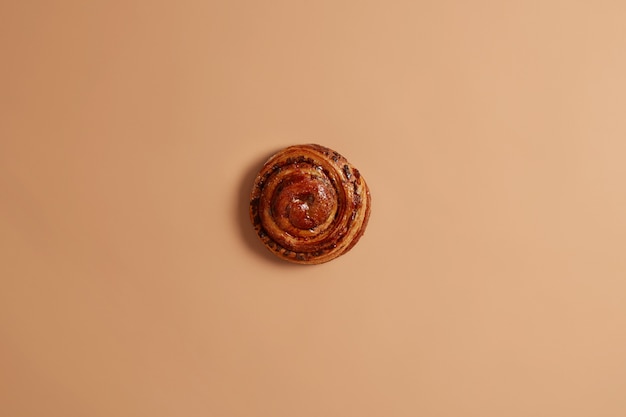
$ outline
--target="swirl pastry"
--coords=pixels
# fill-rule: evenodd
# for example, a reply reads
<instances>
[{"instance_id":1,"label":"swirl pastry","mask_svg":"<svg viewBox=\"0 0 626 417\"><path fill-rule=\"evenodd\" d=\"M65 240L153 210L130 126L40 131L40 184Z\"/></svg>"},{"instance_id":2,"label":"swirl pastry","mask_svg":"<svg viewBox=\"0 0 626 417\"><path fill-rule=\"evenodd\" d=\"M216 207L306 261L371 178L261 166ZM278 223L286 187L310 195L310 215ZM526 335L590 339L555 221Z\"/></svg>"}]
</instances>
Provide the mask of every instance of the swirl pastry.
<instances>
[{"instance_id":1,"label":"swirl pastry","mask_svg":"<svg viewBox=\"0 0 626 417\"><path fill-rule=\"evenodd\" d=\"M269 158L256 178L251 196L250 217L257 234L267 248L282 259L303 264L317 264L329 261L345 253L355 245L364 232L369 218L371 201L369 190L363 177L342 155L328 148L314 144L287 147Z\"/></svg>"}]
</instances>

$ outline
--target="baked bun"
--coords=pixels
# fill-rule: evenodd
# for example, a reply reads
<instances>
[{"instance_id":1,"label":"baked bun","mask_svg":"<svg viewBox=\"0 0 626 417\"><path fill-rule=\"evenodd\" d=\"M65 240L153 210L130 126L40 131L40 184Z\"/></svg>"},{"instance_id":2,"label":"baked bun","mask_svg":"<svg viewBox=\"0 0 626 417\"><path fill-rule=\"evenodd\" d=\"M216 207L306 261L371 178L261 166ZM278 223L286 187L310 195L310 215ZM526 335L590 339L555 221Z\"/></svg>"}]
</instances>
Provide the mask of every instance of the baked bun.
<instances>
[{"instance_id":1,"label":"baked bun","mask_svg":"<svg viewBox=\"0 0 626 417\"><path fill-rule=\"evenodd\" d=\"M250 217L257 234L267 248L282 259L300 264L317 264L327 262L349 251L364 233L370 214L371 197L366 183L359 171L337 152L316 144L295 145L284 149L268 159L256 178L251 195L250 208Z\"/></svg>"}]
</instances>

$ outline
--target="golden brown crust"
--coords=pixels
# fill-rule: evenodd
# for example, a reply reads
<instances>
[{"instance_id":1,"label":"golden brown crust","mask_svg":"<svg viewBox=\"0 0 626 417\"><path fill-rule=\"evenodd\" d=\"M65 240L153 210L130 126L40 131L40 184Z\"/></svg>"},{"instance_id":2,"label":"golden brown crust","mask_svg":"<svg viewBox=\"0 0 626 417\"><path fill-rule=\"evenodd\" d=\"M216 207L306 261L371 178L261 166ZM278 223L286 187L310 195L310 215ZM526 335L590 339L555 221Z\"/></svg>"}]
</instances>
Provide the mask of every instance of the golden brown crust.
<instances>
[{"instance_id":1,"label":"golden brown crust","mask_svg":"<svg viewBox=\"0 0 626 417\"><path fill-rule=\"evenodd\" d=\"M282 259L303 264L317 264L329 261L345 253L353 247L364 233L370 214L371 198L366 182L357 170L341 154L320 145L309 144L287 147L269 158L255 180L250 203L250 217L257 234L267 248Z\"/></svg>"}]
</instances>

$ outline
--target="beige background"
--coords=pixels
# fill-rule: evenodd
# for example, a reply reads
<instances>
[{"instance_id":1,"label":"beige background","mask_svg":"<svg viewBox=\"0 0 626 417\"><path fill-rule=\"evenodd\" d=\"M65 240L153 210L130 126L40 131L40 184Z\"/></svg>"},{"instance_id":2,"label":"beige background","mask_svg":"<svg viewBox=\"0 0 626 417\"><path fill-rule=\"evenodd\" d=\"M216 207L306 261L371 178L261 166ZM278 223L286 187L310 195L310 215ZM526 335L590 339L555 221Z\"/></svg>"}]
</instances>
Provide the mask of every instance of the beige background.
<instances>
[{"instance_id":1,"label":"beige background","mask_svg":"<svg viewBox=\"0 0 626 417\"><path fill-rule=\"evenodd\" d=\"M4 1L0 7L1 77L0 120L0 416L234 416L303 417L338 416L503 416L624 417L626 408L626 5L623 1L321 1L180 1L168 3L136 0L115 2ZM374 200L367 234L350 253L330 263L311 267L283 264L261 247L248 224L246 199L256 170L268 155L287 144L318 142L344 153L368 179Z\"/></svg>"}]
</instances>

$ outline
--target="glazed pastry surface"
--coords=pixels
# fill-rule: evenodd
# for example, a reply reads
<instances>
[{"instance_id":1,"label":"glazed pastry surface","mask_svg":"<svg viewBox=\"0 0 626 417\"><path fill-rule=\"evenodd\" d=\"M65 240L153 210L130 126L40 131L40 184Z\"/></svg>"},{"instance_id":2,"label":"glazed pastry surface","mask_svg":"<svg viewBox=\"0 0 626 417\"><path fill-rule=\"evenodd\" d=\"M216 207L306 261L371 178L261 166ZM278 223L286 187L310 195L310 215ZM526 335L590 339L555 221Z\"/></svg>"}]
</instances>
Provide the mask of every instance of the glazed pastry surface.
<instances>
[{"instance_id":1,"label":"glazed pastry surface","mask_svg":"<svg viewBox=\"0 0 626 417\"><path fill-rule=\"evenodd\" d=\"M268 249L281 258L293 262L304 264L317 264L327 262L345 253L353 247L364 233L370 214L371 197L366 183L359 171L337 152L317 144L289 146L269 158L257 176L252 190L250 204L250 218L259 237Z\"/></svg>"}]
</instances>

